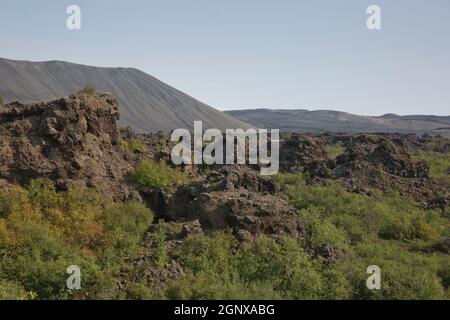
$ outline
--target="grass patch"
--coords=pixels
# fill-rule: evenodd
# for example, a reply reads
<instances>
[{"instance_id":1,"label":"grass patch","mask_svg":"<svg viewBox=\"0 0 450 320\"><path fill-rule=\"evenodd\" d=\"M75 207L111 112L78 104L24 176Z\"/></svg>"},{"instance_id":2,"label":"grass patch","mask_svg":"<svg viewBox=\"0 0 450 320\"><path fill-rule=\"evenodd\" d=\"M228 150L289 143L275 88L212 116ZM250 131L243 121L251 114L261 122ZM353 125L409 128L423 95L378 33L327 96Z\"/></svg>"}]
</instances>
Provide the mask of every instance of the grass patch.
<instances>
[{"instance_id":1,"label":"grass patch","mask_svg":"<svg viewBox=\"0 0 450 320\"><path fill-rule=\"evenodd\" d=\"M122 140L122 144L125 149L133 153L142 152L144 152L146 148L145 147L138 139L134 139L134 138L130 140Z\"/></svg>"},{"instance_id":2,"label":"grass patch","mask_svg":"<svg viewBox=\"0 0 450 320\"><path fill-rule=\"evenodd\" d=\"M444 179L448 183L450 183L450 152L445 153L433 151L420 151L413 154L413 160L425 160L428 164L430 168L430 173L432 177L437 178Z\"/></svg>"},{"instance_id":3,"label":"grass patch","mask_svg":"<svg viewBox=\"0 0 450 320\"><path fill-rule=\"evenodd\" d=\"M159 162L147 159L140 162L134 171L134 172L130 174L130 180L137 184L145 187L154 188L164 188L169 187L176 184L188 182L188 176L184 173L177 169L172 168L163 162Z\"/></svg>"},{"instance_id":4,"label":"grass patch","mask_svg":"<svg viewBox=\"0 0 450 320\"><path fill-rule=\"evenodd\" d=\"M341 142L338 142L334 144L327 144L325 147L325 149L327 153L331 159L336 159L337 157L345 152L345 148L346 147L342 146Z\"/></svg>"}]
</instances>

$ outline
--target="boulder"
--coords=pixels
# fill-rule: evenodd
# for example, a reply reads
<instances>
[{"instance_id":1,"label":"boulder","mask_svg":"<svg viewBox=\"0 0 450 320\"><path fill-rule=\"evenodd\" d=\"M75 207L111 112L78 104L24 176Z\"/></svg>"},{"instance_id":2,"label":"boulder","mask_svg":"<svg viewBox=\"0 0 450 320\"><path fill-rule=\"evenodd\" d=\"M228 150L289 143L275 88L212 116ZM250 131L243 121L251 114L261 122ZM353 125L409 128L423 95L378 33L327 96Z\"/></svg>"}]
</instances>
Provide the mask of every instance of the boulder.
<instances>
[{"instance_id":1,"label":"boulder","mask_svg":"<svg viewBox=\"0 0 450 320\"><path fill-rule=\"evenodd\" d=\"M181 186L172 194L167 195L167 205L164 209L165 217L175 220L198 220L203 230L207 232L231 228L240 239L249 239L261 234L277 236L288 236L294 238L299 238L303 236L303 225L299 219L297 210L290 206L273 181L244 166L233 165L224 167L217 172L213 172L201 183L197 183Z\"/></svg>"}]
</instances>

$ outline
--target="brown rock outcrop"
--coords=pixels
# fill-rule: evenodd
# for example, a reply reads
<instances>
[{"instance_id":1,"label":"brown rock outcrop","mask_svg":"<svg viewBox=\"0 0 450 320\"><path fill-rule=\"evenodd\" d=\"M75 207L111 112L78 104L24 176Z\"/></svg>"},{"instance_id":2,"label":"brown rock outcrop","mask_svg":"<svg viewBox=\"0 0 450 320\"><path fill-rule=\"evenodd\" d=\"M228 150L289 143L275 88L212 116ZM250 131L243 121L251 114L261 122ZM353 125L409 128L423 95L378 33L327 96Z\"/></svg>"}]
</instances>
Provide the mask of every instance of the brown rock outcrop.
<instances>
[{"instance_id":1,"label":"brown rock outcrop","mask_svg":"<svg viewBox=\"0 0 450 320\"><path fill-rule=\"evenodd\" d=\"M56 182L57 186L62 189L75 180L84 180L87 186L96 188L106 194L132 196L133 192L120 182L124 175L132 169L131 164L124 160L124 152L120 142L120 137L116 122L119 116L117 100L108 94L88 95L82 93L47 102L26 104L16 102L0 107L0 177L9 181L24 184L35 178L48 178Z\"/></svg>"},{"instance_id":2,"label":"brown rock outcrop","mask_svg":"<svg viewBox=\"0 0 450 320\"><path fill-rule=\"evenodd\" d=\"M326 178L330 176L331 171L327 166L328 156L321 141L315 137L303 134L291 134L280 142L280 170L286 172L297 172L303 170L314 177Z\"/></svg>"},{"instance_id":3,"label":"brown rock outcrop","mask_svg":"<svg viewBox=\"0 0 450 320\"><path fill-rule=\"evenodd\" d=\"M414 161L408 153L402 146L396 145L388 139L378 136L362 135L355 138L349 145L345 153L337 158L337 166L353 166L359 162L365 162L386 172L394 176L406 178L429 178L429 169L427 163L423 161Z\"/></svg>"},{"instance_id":4,"label":"brown rock outcrop","mask_svg":"<svg viewBox=\"0 0 450 320\"><path fill-rule=\"evenodd\" d=\"M303 226L299 219L297 210L291 207L278 188L271 180L263 177L257 172L243 166L224 166L217 172L211 172L203 183L193 183L189 185L180 186L174 194L165 194L166 200L163 214L168 218L176 220L194 220L198 219L205 232L229 228L242 240L250 240L255 236L261 234L298 238L303 235Z\"/></svg>"}]
</instances>

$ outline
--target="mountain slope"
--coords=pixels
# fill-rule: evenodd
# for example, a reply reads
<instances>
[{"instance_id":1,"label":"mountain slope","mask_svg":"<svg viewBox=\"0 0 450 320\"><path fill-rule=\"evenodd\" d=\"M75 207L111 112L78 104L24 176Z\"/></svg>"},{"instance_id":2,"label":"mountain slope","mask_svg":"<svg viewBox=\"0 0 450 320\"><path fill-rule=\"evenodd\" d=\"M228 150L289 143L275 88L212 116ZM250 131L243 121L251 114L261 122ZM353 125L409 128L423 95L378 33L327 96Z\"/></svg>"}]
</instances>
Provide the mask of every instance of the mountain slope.
<instances>
[{"instance_id":1,"label":"mountain slope","mask_svg":"<svg viewBox=\"0 0 450 320\"><path fill-rule=\"evenodd\" d=\"M450 116L429 116L423 115L401 116L390 114L377 117L367 116L360 116L342 112L325 110L311 111L306 110L260 109L242 110L226 111L225 113L255 126L266 128L278 128L283 131L314 132L322 132L326 131L337 132L388 132L411 133L432 133L437 134L450 135Z\"/></svg>"},{"instance_id":2,"label":"mountain slope","mask_svg":"<svg viewBox=\"0 0 450 320\"><path fill-rule=\"evenodd\" d=\"M160 130L170 130L178 128L192 128L194 120L202 120L204 127L221 129L232 128L245 128L249 126L175 89L153 77L139 70L130 68L103 68L58 61L38 62L19 61L0 58L0 95L5 97L6 101L18 100L22 102L29 102L55 98L68 95L78 90L88 84L92 85L99 91L110 92L118 98L121 116L119 122L121 126L129 126L138 132L150 132Z\"/></svg>"}]
</instances>

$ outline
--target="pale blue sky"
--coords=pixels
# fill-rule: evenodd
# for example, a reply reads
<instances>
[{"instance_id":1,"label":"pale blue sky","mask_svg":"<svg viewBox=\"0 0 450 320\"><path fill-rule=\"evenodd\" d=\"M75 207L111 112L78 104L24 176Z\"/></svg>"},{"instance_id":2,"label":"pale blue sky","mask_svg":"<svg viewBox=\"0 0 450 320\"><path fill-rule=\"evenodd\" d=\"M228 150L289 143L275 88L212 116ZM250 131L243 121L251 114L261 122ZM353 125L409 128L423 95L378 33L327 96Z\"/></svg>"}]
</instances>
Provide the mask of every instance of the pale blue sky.
<instances>
[{"instance_id":1,"label":"pale blue sky","mask_svg":"<svg viewBox=\"0 0 450 320\"><path fill-rule=\"evenodd\" d=\"M70 0L2 0L0 14L0 57L38 61L45 60L62 60L92 65L136 67L221 110L260 107L279 108L332 109L367 115L380 115L385 113L450 115L450 0L444 0L269 0ZM66 29L66 7L71 4L78 4L82 11L82 31L70 31ZM369 31L366 27L366 8L373 3L382 8L382 31Z\"/></svg>"}]
</instances>

